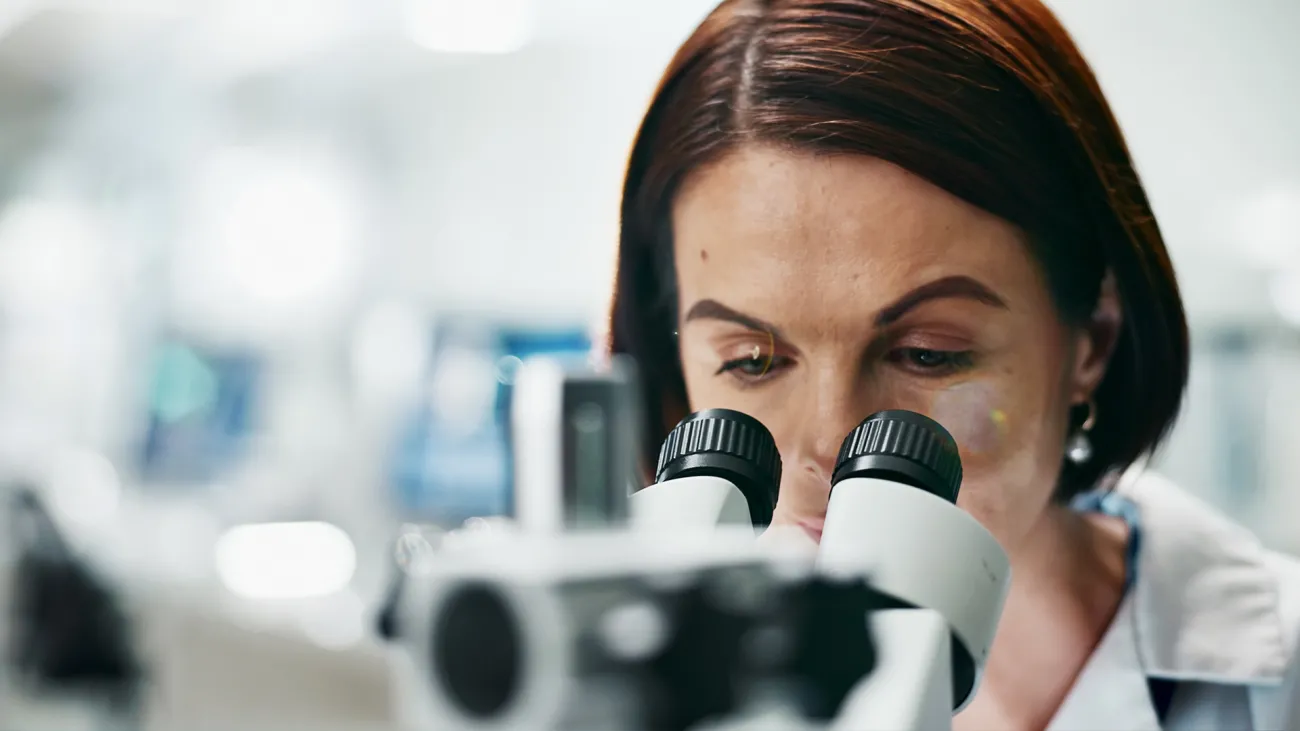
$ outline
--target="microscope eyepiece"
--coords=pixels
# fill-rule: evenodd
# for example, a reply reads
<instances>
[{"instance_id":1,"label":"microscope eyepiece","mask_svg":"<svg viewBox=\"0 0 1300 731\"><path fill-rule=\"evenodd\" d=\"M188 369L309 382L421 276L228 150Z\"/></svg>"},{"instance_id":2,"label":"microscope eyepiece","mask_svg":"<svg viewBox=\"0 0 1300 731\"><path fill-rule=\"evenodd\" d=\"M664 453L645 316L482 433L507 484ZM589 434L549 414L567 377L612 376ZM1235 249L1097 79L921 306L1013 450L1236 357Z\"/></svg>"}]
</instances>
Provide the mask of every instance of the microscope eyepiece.
<instances>
[{"instance_id":1,"label":"microscope eyepiece","mask_svg":"<svg viewBox=\"0 0 1300 731\"><path fill-rule=\"evenodd\" d=\"M771 522L781 478L781 460L773 436L763 424L749 415L726 409L709 409L692 414L678 424L670 433L661 447L656 474L656 484L685 477L704 476L720 477L733 483L746 498L754 526L765 526Z\"/></svg>"},{"instance_id":2,"label":"microscope eyepiece","mask_svg":"<svg viewBox=\"0 0 1300 731\"><path fill-rule=\"evenodd\" d=\"M962 467L956 442L946 429L936 421L918 413L902 410L880 411L867 418L846 437L841 446L832 479L832 487L847 479L858 477L877 477L911 485L955 504L962 479Z\"/></svg>"}]
</instances>

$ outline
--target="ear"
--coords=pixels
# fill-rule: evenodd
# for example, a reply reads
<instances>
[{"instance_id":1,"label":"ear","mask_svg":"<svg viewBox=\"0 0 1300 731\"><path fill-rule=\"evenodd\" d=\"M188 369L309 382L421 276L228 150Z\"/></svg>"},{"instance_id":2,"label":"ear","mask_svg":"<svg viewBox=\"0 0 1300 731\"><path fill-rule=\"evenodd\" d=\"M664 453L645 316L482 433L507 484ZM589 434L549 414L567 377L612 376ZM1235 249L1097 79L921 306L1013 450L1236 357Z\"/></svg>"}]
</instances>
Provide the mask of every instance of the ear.
<instances>
[{"instance_id":1,"label":"ear","mask_svg":"<svg viewBox=\"0 0 1300 731\"><path fill-rule=\"evenodd\" d=\"M1074 361L1069 384L1072 405L1083 404L1091 399L1102 380L1117 345L1123 322L1122 308L1113 272L1108 271L1103 278L1096 307L1090 319L1075 335Z\"/></svg>"}]
</instances>

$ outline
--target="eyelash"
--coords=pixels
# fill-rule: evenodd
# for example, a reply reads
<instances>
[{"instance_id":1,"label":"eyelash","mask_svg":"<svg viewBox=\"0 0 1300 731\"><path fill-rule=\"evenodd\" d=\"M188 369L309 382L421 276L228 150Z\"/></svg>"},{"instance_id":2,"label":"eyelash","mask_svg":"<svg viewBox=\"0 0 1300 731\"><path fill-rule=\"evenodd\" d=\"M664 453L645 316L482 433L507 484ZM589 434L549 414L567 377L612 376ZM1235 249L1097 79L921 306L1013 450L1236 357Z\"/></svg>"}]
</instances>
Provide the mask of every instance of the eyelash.
<instances>
[{"instance_id":1,"label":"eyelash","mask_svg":"<svg viewBox=\"0 0 1300 731\"><path fill-rule=\"evenodd\" d=\"M973 364L973 351L948 351L913 347L895 349L888 354L887 360L892 363L900 363L917 373L929 377L944 377L971 368ZM939 362L926 364L920 361L938 357Z\"/></svg>"},{"instance_id":2,"label":"eyelash","mask_svg":"<svg viewBox=\"0 0 1300 731\"><path fill-rule=\"evenodd\" d=\"M747 357L730 360L723 363L715 375L730 373L739 380L746 383L757 383L768 379L789 363L789 359L783 356L773 356L766 358L759 358ZM745 373L740 369L751 366L758 372L752 373Z\"/></svg>"},{"instance_id":3,"label":"eyelash","mask_svg":"<svg viewBox=\"0 0 1300 731\"><path fill-rule=\"evenodd\" d=\"M885 357L888 362L898 364L924 377L944 377L971 368L973 364L973 351L948 351L920 348L896 348ZM747 385L763 382L777 374L790 363L790 359L783 356L773 356L769 359L748 357L730 360L723 363L715 375L729 373L738 380ZM755 373L745 373L743 369L752 367Z\"/></svg>"}]
</instances>

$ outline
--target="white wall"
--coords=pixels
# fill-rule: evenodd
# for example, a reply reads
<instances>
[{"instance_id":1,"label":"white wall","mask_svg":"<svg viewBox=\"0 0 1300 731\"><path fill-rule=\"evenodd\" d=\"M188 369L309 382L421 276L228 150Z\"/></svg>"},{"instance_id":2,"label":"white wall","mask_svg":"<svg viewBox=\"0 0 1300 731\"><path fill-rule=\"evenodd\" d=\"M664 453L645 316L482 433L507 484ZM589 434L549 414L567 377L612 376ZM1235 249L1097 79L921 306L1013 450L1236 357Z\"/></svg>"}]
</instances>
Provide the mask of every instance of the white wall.
<instances>
[{"instance_id":1,"label":"white wall","mask_svg":"<svg viewBox=\"0 0 1300 731\"><path fill-rule=\"evenodd\" d=\"M411 129L426 130L425 145L411 162L420 183L409 188L423 199L409 220L412 286L450 297L528 303L527 293L546 294L549 301L577 308L597 308L616 224L616 193L629 141L666 59L713 3L703 0L653 3L558 1L546 5L540 41L517 55L426 69L418 75L428 95L401 112ZM1126 133L1181 274L1189 309L1198 324L1272 318L1262 274L1245 263L1233 220L1242 206L1274 186L1300 183L1300 95L1287 91L1300 87L1300 49L1287 34L1300 23L1300 4L1283 0L1254 0L1225 11L1223 3L1195 0L1053 0L1052 4L1092 63ZM547 286L536 283L541 271L553 277Z\"/></svg>"}]
</instances>

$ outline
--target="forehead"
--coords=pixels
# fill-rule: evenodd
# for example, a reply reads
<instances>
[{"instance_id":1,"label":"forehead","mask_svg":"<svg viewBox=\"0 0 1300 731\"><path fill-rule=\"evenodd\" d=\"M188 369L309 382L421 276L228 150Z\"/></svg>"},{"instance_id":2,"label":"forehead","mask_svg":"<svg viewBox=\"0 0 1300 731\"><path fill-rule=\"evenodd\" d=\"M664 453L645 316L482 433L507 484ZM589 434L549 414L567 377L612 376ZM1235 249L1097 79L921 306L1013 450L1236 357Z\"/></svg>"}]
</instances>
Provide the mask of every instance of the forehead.
<instances>
[{"instance_id":1,"label":"forehead","mask_svg":"<svg viewBox=\"0 0 1300 731\"><path fill-rule=\"evenodd\" d=\"M729 306L761 310L807 310L820 299L840 311L881 305L923 283L949 275L971 276L997 291L1013 308L1042 306L1047 293L1020 231L1010 223L973 206L893 164L863 156L814 154L767 147L746 147L691 175L674 201L673 226L679 285L683 300L705 297L725 297Z\"/></svg>"}]
</instances>

